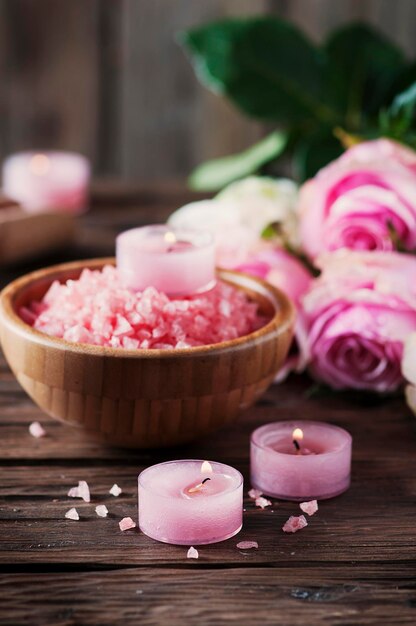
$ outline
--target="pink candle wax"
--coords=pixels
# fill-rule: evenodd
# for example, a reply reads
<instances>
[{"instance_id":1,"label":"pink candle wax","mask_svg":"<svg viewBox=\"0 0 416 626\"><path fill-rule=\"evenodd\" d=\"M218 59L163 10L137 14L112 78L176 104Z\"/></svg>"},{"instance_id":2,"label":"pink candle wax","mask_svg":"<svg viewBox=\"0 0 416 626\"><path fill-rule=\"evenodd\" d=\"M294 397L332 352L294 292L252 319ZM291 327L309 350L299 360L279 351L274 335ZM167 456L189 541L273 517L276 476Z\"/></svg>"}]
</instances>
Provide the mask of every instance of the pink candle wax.
<instances>
[{"instance_id":1,"label":"pink candle wax","mask_svg":"<svg viewBox=\"0 0 416 626\"><path fill-rule=\"evenodd\" d=\"M27 152L15 154L6 159L3 166L3 189L5 194L18 202L29 212L42 212L50 210L58 212L81 213L87 208L90 167L88 160L81 155L75 153L54 151L56 152Z\"/></svg>"},{"instance_id":2,"label":"pink candle wax","mask_svg":"<svg viewBox=\"0 0 416 626\"><path fill-rule=\"evenodd\" d=\"M268 424L255 430L251 437L251 485L265 494L277 498L296 501L331 498L345 491L350 486L350 474L352 439L350 434L342 428L325 423L309 421L288 421Z\"/></svg>"},{"instance_id":3,"label":"pink candle wax","mask_svg":"<svg viewBox=\"0 0 416 626\"><path fill-rule=\"evenodd\" d=\"M230 538L239 532L242 526L243 486L243 478L237 470L221 463L196 460L181 460L158 464L143 471L138 477L139 519L139 526L142 532L156 540L167 543L185 545L195 545L215 543Z\"/></svg>"},{"instance_id":4,"label":"pink candle wax","mask_svg":"<svg viewBox=\"0 0 416 626\"><path fill-rule=\"evenodd\" d=\"M209 232L189 229L173 229L165 225L152 225L123 232L117 237L116 246L117 267L125 285L134 290L141 291L147 287L152 286L169 295L186 295L206 291L215 285L215 248L212 236Z\"/></svg>"}]
</instances>

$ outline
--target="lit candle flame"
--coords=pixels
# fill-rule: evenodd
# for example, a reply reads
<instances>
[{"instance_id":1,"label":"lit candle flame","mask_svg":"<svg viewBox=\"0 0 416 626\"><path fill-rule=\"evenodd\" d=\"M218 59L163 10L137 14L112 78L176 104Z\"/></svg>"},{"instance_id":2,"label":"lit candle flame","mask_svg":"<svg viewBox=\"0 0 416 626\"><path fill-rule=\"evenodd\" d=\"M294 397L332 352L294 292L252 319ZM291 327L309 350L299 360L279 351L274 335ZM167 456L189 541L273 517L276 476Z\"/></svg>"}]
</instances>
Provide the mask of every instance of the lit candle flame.
<instances>
[{"instance_id":1,"label":"lit candle flame","mask_svg":"<svg viewBox=\"0 0 416 626\"><path fill-rule=\"evenodd\" d=\"M169 231L165 233L164 238L165 242L169 244L171 244L176 243L177 239L175 233Z\"/></svg>"},{"instance_id":2,"label":"lit candle flame","mask_svg":"<svg viewBox=\"0 0 416 626\"><path fill-rule=\"evenodd\" d=\"M208 477L207 477L198 484L188 489L188 493L193 493L198 492L203 488L205 483L210 480L212 480ZM204 461L201 466L201 474L212 474L213 470L211 465L208 461Z\"/></svg>"},{"instance_id":3,"label":"lit candle flame","mask_svg":"<svg viewBox=\"0 0 416 626\"><path fill-rule=\"evenodd\" d=\"M300 444L299 442L303 440L303 431L299 428L295 428L292 434L292 438L296 453L298 455L302 454Z\"/></svg>"},{"instance_id":4,"label":"lit candle flame","mask_svg":"<svg viewBox=\"0 0 416 626\"><path fill-rule=\"evenodd\" d=\"M41 176L46 175L50 168L50 159L46 155L42 154L37 154L32 157L30 164L30 170L36 175Z\"/></svg>"},{"instance_id":5,"label":"lit candle flame","mask_svg":"<svg viewBox=\"0 0 416 626\"><path fill-rule=\"evenodd\" d=\"M208 461L204 461L201 466L201 474L212 474L213 472L213 470L211 465Z\"/></svg>"},{"instance_id":6,"label":"lit candle flame","mask_svg":"<svg viewBox=\"0 0 416 626\"><path fill-rule=\"evenodd\" d=\"M292 435L292 439L295 441L302 441L304 436L303 433L303 431L299 428L295 428Z\"/></svg>"}]
</instances>

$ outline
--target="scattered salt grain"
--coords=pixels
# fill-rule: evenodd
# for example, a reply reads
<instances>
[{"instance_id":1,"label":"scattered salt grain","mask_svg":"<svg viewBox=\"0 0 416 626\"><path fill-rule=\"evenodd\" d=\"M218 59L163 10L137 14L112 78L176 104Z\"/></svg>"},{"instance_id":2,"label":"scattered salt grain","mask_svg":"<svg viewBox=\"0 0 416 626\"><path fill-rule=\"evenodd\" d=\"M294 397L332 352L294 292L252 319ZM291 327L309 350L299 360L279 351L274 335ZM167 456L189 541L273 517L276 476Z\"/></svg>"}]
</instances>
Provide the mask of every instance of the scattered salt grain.
<instances>
[{"instance_id":1,"label":"scattered salt grain","mask_svg":"<svg viewBox=\"0 0 416 626\"><path fill-rule=\"evenodd\" d=\"M129 517L124 517L119 523L119 527L121 531L123 531L131 529L136 527L136 523Z\"/></svg>"},{"instance_id":2,"label":"scattered salt grain","mask_svg":"<svg viewBox=\"0 0 416 626\"><path fill-rule=\"evenodd\" d=\"M101 270L84 270L78 280L68 280L65 284L53 283L41 302L32 301L28 306L20 309L21 318L41 332L75 342L129 349L172 349L218 343L246 335L259 328L267 322L258 312L257 303L249 301L243 291L221 281L207 293L178 298L172 298L150 286L142 292L134 292L124 287L116 268L106 266Z\"/></svg>"},{"instance_id":3,"label":"scattered salt grain","mask_svg":"<svg viewBox=\"0 0 416 626\"><path fill-rule=\"evenodd\" d=\"M290 516L283 526L282 530L287 533L294 533L302 529L308 525L306 518L302 515L298 516Z\"/></svg>"},{"instance_id":4,"label":"scattered salt grain","mask_svg":"<svg viewBox=\"0 0 416 626\"><path fill-rule=\"evenodd\" d=\"M318 505L317 500L311 500L313 501L303 502L299 504L301 510L306 513L310 516L314 515L317 511L318 509Z\"/></svg>"},{"instance_id":5,"label":"scattered salt grain","mask_svg":"<svg viewBox=\"0 0 416 626\"><path fill-rule=\"evenodd\" d=\"M104 505L97 505L95 508L96 514L100 517L107 517L108 513L108 510L106 506Z\"/></svg>"},{"instance_id":6,"label":"scattered salt grain","mask_svg":"<svg viewBox=\"0 0 416 626\"><path fill-rule=\"evenodd\" d=\"M267 507L272 505L272 502L269 500L265 498L260 496L255 499L255 505L263 509Z\"/></svg>"},{"instance_id":7,"label":"scattered salt grain","mask_svg":"<svg viewBox=\"0 0 416 626\"><path fill-rule=\"evenodd\" d=\"M77 521L79 520L79 515L76 509L77 508L70 508L65 514L65 518Z\"/></svg>"},{"instance_id":8,"label":"scattered salt grain","mask_svg":"<svg viewBox=\"0 0 416 626\"><path fill-rule=\"evenodd\" d=\"M45 436L46 432L42 426L39 422L36 421L31 423L29 427L29 431L32 436L36 438L40 438Z\"/></svg>"},{"instance_id":9,"label":"scattered salt grain","mask_svg":"<svg viewBox=\"0 0 416 626\"><path fill-rule=\"evenodd\" d=\"M188 551L187 554L187 558L196 559L200 558L199 557L199 554L197 550L195 548L191 546Z\"/></svg>"},{"instance_id":10,"label":"scattered salt grain","mask_svg":"<svg viewBox=\"0 0 416 626\"><path fill-rule=\"evenodd\" d=\"M89 487L86 481L79 481L78 486L70 488L68 492L68 496L70 497L83 499L86 502L90 502L90 492Z\"/></svg>"},{"instance_id":11,"label":"scattered salt grain","mask_svg":"<svg viewBox=\"0 0 416 626\"><path fill-rule=\"evenodd\" d=\"M114 484L109 491L110 494L116 497L117 497L122 493L122 489L116 484Z\"/></svg>"},{"instance_id":12,"label":"scattered salt grain","mask_svg":"<svg viewBox=\"0 0 416 626\"><path fill-rule=\"evenodd\" d=\"M248 494L250 498L255 500L256 499L263 495L263 494L260 490L253 488L248 491Z\"/></svg>"},{"instance_id":13,"label":"scattered salt grain","mask_svg":"<svg viewBox=\"0 0 416 626\"><path fill-rule=\"evenodd\" d=\"M242 541L238 543L237 544L237 548L242 549L249 549L254 548L258 549L258 543L255 541Z\"/></svg>"}]
</instances>

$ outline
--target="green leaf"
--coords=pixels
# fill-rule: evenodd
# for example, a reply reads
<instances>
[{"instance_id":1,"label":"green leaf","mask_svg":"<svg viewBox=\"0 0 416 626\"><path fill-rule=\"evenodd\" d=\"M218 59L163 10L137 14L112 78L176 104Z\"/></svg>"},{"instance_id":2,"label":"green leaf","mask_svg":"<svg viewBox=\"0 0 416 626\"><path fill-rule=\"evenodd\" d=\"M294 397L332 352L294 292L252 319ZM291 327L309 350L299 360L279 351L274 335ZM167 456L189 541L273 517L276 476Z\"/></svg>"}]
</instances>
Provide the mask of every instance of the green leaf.
<instances>
[{"instance_id":1,"label":"green leaf","mask_svg":"<svg viewBox=\"0 0 416 626\"><path fill-rule=\"evenodd\" d=\"M361 130L366 118L376 115L392 85L405 66L404 56L400 49L372 28L363 24L351 24L331 34L324 48L329 60L328 75L328 89L332 102L335 98L343 109L345 117L344 126L349 131Z\"/></svg>"},{"instance_id":2,"label":"green leaf","mask_svg":"<svg viewBox=\"0 0 416 626\"><path fill-rule=\"evenodd\" d=\"M416 102L416 81L409 87L395 97L389 109L385 109L380 112L380 126L383 133L398 139L404 138L412 126L415 118Z\"/></svg>"},{"instance_id":3,"label":"green leaf","mask_svg":"<svg viewBox=\"0 0 416 626\"><path fill-rule=\"evenodd\" d=\"M209 89L226 96L246 114L263 120L276 121L284 125L297 124L302 125L320 122L334 124L340 121L337 112L328 106L323 95L326 69L324 53L316 47L293 25L273 17L260 17L241 20L234 19L216 23L190 30L180 35L180 40L191 57L198 77Z\"/></svg>"},{"instance_id":4,"label":"green leaf","mask_svg":"<svg viewBox=\"0 0 416 626\"><path fill-rule=\"evenodd\" d=\"M299 141L295 153L295 164L300 181L304 181L312 177L323 167L342 154L343 148L340 141L335 136L331 128L327 128L318 131L308 136Z\"/></svg>"},{"instance_id":5,"label":"green leaf","mask_svg":"<svg viewBox=\"0 0 416 626\"><path fill-rule=\"evenodd\" d=\"M206 162L196 168L191 175L188 181L191 189L199 191L217 191L234 181L254 173L264 164L277 157L284 151L287 141L287 137L286 133L276 131L271 134L240 154L227 156Z\"/></svg>"}]
</instances>

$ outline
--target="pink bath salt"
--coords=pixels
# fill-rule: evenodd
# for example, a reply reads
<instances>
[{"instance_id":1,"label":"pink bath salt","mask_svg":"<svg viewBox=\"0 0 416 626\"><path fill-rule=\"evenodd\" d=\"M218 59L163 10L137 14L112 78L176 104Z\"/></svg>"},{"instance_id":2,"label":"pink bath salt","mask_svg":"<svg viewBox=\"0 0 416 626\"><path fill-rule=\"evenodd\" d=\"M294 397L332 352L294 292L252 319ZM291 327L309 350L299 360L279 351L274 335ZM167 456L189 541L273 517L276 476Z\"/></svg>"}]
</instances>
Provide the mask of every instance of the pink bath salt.
<instances>
[{"instance_id":1,"label":"pink bath salt","mask_svg":"<svg viewBox=\"0 0 416 626\"><path fill-rule=\"evenodd\" d=\"M258 549L258 543L255 541L242 541L238 543L237 544L237 548L242 549L250 549L254 548Z\"/></svg>"},{"instance_id":2,"label":"pink bath salt","mask_svg":"<svg viewBox=\"0 0 416 626\"><path fill-rule=\"evenodd\" d=\"M42 426L39 422L36 421L31 423L29 427L29 431L32 436L36 438L40 438L45 436L46 432Z\"/></svg>"},{"instance_id":3,"label":"pink bath salt","mask_svg":"<svg viewBox=\"0 0 416 626\"><path fill-rule=\"evenodd\" d=\"M290 516L283 526L282 530L287 533L294 533L300 530L308 525L306 518L302 515L298 516Z\"/></svg>"},{"instance_id":4,"label":"pink bath salt","mask_svg":"<svg viewBox=\"0 0 416 626\"><path fill-rule=\"evenodd\" d=\"M199 555L198 550L191 546L188 551L187 554L187 558L192 559L198 559L199 557Z\"/></svg>"},{"instance_id":5,"label":"pink bath salt","mask_svg":"<svg viewBox=\"0 0 416 626\"><path fill-rule=\"evenodd\" d=\"M131 517L126 517L121 520L120 519L119 526L120 530L123 531L131 529L136 527L136 523L133 521Z\"/></svg>"},{"instance_id":6,"label":"pink bath salt","mask_svg":"<svg viewBox=\"0 0 416 626\"><path fill-rule=\"evenodd\" d=\"M258 312L257 304L249 300L243 291L221 281L209 292L174 299L150 286L141 292L135 292L123 286L116 268L107 265L101 270L84 270L78 280L68 280L63 285L55 281L51 286L41 302L33 301L27 306L20 309L21 318L36 329L50 335L63 338L68 341L132 350L147 349L179 349L218 343L249 334L268 322Z\"/></svg>"},{"instance_id":7,"label":"pink bath salt","mask_svg":"<svg viewBox=\"0 0 416 626\"><path fill-rule=\"evenodd\" d=\"M107 517L108 513L108 510L106 506L104 505L97 505L95 508L96 514L100 517Z\"/></svg>"},{"instance_id":8,"label":"pink bath salt","mask_svg":"<svg viewBox=\"0 0 416 626\"><path fill-rule=\"evenodd\" d=\"M68 492L68 497L78 498L82 498L86 502L90 502L90 492L89 487L86 481L79 481L78 486L70 488Z\"/></svg>"},{"instance_id":9,"label":"pink bath salt","mask_svg":"<svg viewBox=\"0 0 416 626\"><path fill-rule=\"evenodd\" d=\"M300 503L300 507L302 511L306 513L310 516L314 515L318 510L318 505L317 500L311 500L313 501L304 502Z\"/></svg>"},{"instance_id":10,"label":"pink bath salt","mask_svg":"<svg viewBox=\"0 0 416 626\"><path fill-rule=\"evenodd\" d=\"M269 500L261 496L255 499L255 505L263 509L267 507L272 505L272 502Z\"/></svg>"},{"instance_id":11,"label":"pink bath salt","mask_svg":"<svg viewBox=\"0 0 416 626\"><path fill-rule=\"evenodd\" d=\"M116 497L117 497L122 493L122 489L116 484L114 484L109 491L110 494Z\"/></svg>"},{"instance_id":12,"label":"pink bath salt","mask_svg":"<svg viewBox=\"0 0 416 626\"><path fill-rule=\"evenodd\" d=\"M76 509L77 508L70 508L65 514L65 518L77 521L79 520L79 515Z\"/></svg>"},{"instance_id":13,"label":"pink bath salt","mask_svg":"<svg viewBox=\"0 0 416 626\"><path fill-rule=\"evenodd\" d=\"M248 492L248 494L250 498L255 500L263 495L263 494L260 490L253 488L251 488Z\"/></svg>"}]
</instances>

